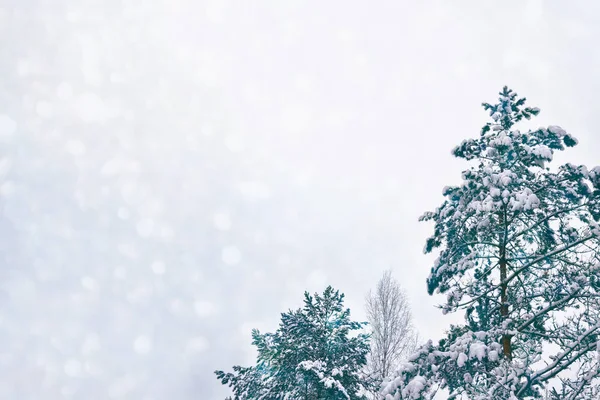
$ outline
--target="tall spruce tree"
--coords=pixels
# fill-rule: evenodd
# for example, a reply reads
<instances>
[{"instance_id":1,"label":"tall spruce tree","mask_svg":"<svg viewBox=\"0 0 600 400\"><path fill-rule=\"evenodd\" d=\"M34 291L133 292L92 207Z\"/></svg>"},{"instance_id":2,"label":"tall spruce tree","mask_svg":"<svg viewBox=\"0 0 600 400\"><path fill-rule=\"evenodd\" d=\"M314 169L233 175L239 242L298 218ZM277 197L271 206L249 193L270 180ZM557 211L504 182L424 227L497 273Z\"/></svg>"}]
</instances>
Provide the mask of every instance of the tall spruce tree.
<instances>
[{"instance_id":1,"label":"tall spruce tree","mask_svg":"<svg viewBox=\"0 0 600 400\"><path fill-rule=\"evenodd\" d=\"M252 367L233 366L234 373L215 372L222 383L228 385L232 388L235 400L351 400L365 398L364 380L361 372L366 364L369 350L368 335L358 332L351 336L352 331L360 331L366 323L350 321L350 309L344 309L343 303L344 295L328 286L322 295L304 293L304 308L282 314L280 326L275 333L261 334L257 329L252 332L253 344L258 350L257 364Z\"/></svg>"},{"instance_id":2,"label":"tall spruce tree","mask_svg":"<svg viewBox=\"0 0 600 400\"><path fill-rule=\"evenodd\" d=\"M482 104L493 119L482 128L479 138L464 141L452 151L455 156L472 162L472 166L464 172L462 185L444 188L445 201L439 208L422 216L421 220L435 222L434 235L427 240L425 252L440 251L427 282L429 294L443 293L447 296L442 312L465 312L465 324L452 326L444 339L435 344L430 341L416 352L383 390L389 399L432 399L438 387L450 391L450 398L487 399L539 399L549 386L554 399L585 399L600 398L600 215L600 167L589 170L584 166L567 164L551 169L545 166L552 161L554 152L577 145L577 140L557 125L524 132L515 129L515 123L539 114L539 109L525 106L525 100L506 87L501 91L498 104Z\"/></svg>"}]
</instances>

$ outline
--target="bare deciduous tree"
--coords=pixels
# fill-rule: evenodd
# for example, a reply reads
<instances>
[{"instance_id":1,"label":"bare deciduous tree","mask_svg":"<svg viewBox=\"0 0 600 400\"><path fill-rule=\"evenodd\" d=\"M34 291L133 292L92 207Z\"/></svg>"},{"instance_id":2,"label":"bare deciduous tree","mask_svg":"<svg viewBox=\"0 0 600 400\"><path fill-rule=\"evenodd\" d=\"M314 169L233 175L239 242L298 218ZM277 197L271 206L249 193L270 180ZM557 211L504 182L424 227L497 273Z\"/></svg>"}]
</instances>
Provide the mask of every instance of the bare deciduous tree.
<instances>
[{"instance_id":1,"label":"bare deciduous tree","mask_svg":"<svg viewBox=\"0 0 600 400\"><path fill-rule=\"evenodd\" d=\"M389 377L396 369L400 361L407 356L416 348L418 337L412 324L412 316L408 300L400 285L392 276L391 271L386 271L378 283L375 291L369 291L366 300L366 308L367 318L372 328L371 349L368 371L372 379L382 382L384 378Z\"/></svg>"}]
</instances>

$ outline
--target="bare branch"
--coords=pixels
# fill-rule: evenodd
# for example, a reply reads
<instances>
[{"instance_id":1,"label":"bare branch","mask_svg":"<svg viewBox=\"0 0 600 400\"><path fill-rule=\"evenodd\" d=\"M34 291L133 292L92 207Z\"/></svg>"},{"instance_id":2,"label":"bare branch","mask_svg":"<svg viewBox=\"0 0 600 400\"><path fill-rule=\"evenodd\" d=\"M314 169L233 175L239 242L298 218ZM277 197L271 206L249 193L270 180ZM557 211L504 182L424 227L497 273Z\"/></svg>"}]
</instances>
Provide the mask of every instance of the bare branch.
<instances>
[{"instance_id":1,"label":"bare branch","mask_svg":"<svg viewBox=\"0 0 600 400\"><path fill-rule=\"evenodd\" d=\"M408 356L416 347L418 339L412 324L412 316L408 300L400 285L392 276L390 271L386 271L378 283L374 292L370 291L366 299L366 310L367 318L372 328L371 349L369 364L371 374L381 381L392 374L404 357Z\"/></svg>"}]
</instances>

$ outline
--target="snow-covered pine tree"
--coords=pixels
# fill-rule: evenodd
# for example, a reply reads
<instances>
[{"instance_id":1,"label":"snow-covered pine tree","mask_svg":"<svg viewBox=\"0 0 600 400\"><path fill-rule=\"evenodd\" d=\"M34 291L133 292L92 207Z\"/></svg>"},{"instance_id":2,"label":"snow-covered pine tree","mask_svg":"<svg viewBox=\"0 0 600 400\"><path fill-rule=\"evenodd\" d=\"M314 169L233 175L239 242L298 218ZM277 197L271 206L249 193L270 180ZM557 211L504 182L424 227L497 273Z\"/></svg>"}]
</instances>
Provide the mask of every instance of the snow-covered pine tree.
<instances>
[{"instance_id":1,"label":"snow-covered pine tree","mask_svg":"<svg viewBox=\"0 0 600 400\"><path fill-rule=\"evenodd\" d=\"M451 327L446 337L436 345L430 341L416 352L384 389L388 399L432 399L437 388L446 388L453 399L539 399L550 384L555 400L600 398L600 225L600 167L589 170L584 166L566 164L553 169L547 168L555 152L577 144L576 139L556 125L522 133L513 126L521 120L539 114L539 109L526 107L524 99L505 86L496 104L482 104L494 120L484 125L479 138L464 141L452 151L455 156L474 162L472 167L463 172L463 182L460 186L444 188L445 202L434 212L426 213L420 220L435 222L434 235L426 241L425 252L440 251L427 282L429 293L444 293L448 296L442 312L465 312L465 325Z\"/></svg>"},{"instance_id":2,"label":"snow-covered pine tree","mask_svg":"<svg viewBox=\"0 0 600 400\"><path fill-rule=\"evenodd\" d=\"M253 343L258 349L257 365L248 368L233 366L234 373L215 372L219 380L232 388L235 400L347 400L364 399L365 390L362 371L366 363L369 350L369 336L360 332L366 323L350 321L350 310L343 306L344 295L329 285L322 295L305 293L303 308L282 314L279 327L275 333L262 334L257 330L252 331Z\"/></svg>"}]
</instances>

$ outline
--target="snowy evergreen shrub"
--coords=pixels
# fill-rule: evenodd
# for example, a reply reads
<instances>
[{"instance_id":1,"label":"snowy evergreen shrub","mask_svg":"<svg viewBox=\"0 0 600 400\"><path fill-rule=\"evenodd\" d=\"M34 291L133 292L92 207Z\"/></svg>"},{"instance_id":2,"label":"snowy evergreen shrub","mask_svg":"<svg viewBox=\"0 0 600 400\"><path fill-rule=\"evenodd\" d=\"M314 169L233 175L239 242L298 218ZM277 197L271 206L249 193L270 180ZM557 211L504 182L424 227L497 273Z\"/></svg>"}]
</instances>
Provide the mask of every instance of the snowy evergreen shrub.
<instances>
[{"instance_id":1,"label":"snowy evergreen shrub","mask_svg":"<svg viewBox=\"0 0 600 400\"><path fill-rule=\"evenodd\" d=\"M366 323L354 322L350 320L350 310L343 307L344 295L328 286L322 295L305 293L303 308L282 314L280 325L275 333L261 334L257 329L252 332L253 344L258 350L257 365L250 367L233 366L233 373L215 372L222 383L231 386L235 400L346 400L363 399L365 390L362 372L366 364L369 347L369 336L360 332Z\"/></svg>"}]
</instances>

